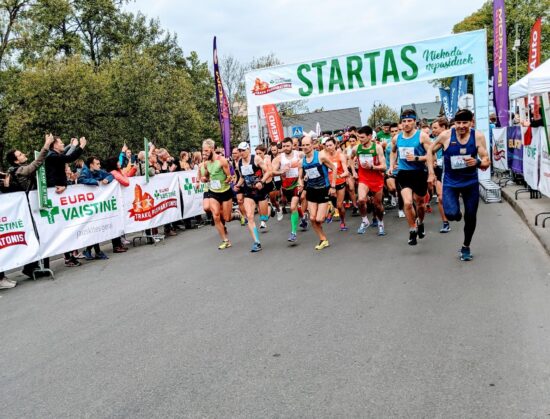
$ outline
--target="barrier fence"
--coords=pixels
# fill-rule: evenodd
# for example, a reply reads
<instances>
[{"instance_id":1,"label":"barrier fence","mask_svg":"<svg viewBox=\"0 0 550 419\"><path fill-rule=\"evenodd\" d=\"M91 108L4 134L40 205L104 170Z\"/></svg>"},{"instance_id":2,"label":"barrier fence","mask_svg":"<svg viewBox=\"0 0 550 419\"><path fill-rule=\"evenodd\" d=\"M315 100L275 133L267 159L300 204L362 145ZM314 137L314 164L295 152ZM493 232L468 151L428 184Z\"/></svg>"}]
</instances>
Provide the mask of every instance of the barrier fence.
<instances>
[{"instance_id":1,"label":"barrier fence","mask_svg":"<svg viewBox=\"0 0 550 419\"><path fill-rule=\"evenodd\" d=\"M6 271L42 259L113 239L121 235L158 227L163 225L203 214L202 206L203 186L195 187L196 171L179 172L162 174L152 177L146 182L145 177L134 177L130 179L130 184L127 188L114 181L107 185L96 186L78 185L69 186L62 194L56 194L54 188L48 189L48 197L51 202L50 208L46 210L39 208L37 191L12 193L0 195L0 271Z\"/></svg>"}]
</instances>

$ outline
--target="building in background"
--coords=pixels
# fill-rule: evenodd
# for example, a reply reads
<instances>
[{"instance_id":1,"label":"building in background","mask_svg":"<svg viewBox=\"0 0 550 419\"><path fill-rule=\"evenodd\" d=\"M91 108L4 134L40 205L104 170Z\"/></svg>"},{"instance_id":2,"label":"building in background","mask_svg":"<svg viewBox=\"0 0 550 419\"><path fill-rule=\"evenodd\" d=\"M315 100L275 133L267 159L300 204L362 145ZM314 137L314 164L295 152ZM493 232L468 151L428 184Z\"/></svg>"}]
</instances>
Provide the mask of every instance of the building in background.
<instances>
[{"instance_id":1,"label":"building in background","mask_svg":"<svg viewBox=\"0 0 550 419\"><path fill-rule=\"evenodd\" d=\"M423 122L430 123L439 117L444 114L442 102L437 97L435 102L420 103L414 104L415 103L401 106L401 113L406 109L414 109L417 115L418 121Z\"/></svg>"}]
</instances>

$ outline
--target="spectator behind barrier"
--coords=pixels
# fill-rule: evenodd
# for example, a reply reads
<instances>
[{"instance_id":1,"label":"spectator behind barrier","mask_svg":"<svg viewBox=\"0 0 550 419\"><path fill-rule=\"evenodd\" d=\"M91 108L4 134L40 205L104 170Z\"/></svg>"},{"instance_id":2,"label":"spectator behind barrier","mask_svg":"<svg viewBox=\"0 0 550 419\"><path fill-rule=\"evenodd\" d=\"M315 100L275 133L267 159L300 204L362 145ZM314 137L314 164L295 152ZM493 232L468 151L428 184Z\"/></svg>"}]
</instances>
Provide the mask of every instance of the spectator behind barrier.
<instances>
[{"instance_id":1,"label":"spectator behind barrier","mask_svg":"<svg viewBox=\"0 0 550 419\"><path fill-rule=\"evenodd\" d=\"M71 163L78 159L83 152L87 142L84 137L80 138L79 143L74 152L65 155L65 147L61 137L55 137L54 141L50 146L50 150L47 155L45 162L46 162L46 174L48 187L56 187L55 193L60 193L64 192L67 186L67 180L65 172L65 163Z\"/></svg>"}]
</instances>

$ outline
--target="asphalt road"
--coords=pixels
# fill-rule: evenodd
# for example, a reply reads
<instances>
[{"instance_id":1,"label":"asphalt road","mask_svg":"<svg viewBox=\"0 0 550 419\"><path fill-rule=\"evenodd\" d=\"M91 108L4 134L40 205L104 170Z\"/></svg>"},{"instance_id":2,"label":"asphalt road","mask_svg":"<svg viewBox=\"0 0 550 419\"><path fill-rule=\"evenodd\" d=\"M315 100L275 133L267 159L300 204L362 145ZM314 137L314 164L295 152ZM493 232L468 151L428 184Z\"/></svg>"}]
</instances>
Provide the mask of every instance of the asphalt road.
<instances>
[{"instance_id":1,"label":"asphalt road","mask_svg":"<svg viewBox=\"0 0 550 419\"><path fill-rule=\"evenodd\" d=\"M550 416L550 261L536 240L507 204L480 205L478 230L472 247L476 259L466 264L457 260L462 225L446 235L438 234L439 222L435 213L427 219L428 236L415 247L407 246L407 226L391 211L386 218L387 237L377 238L373 228L365 236L337 231L337 223L327 226L332 247L319 253L312 249L316 242L312 231L299 236L299 244L291 248L286 241L289 221L270 221L271 231L262 235L264 251L250 255L250 237L236 222L228 226L234 247L223 252L217 250L218 238L213 228L187 231L159 246L144 246L105 261L93 261L79 268L57 270L57 280L25 281L13 290L3 291L0 301L1 330L0 409L1 418L164 418L168 417L265 418L287 417L332 418L369 417L448 418L541 418ZM349 223L357 229L358 217Z\"/></svg>"}]
</instances>

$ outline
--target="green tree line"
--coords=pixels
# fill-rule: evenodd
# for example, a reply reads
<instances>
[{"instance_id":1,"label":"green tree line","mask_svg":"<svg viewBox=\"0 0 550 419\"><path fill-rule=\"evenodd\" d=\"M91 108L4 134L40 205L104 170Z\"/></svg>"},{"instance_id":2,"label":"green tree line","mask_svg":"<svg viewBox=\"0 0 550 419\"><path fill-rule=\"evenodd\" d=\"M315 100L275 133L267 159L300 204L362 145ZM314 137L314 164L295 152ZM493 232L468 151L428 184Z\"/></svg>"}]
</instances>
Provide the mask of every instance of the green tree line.
<instances>
[{"instance_id":1,"label":"green tree line","mask_svg":"<svg viewBox=\"0 0 550 419\"><path fill-rule=\"evenodd\" d=\"M64 138L86 136L91 153L106 156L117 153L125 141L133 150L141 149L144 137L154 140L157 145L174 151L198 147L205 137L219 138L214 82L206 62L201 61L195 51L186 55L178 45L176 36L162 29L158 21L146 18L143 14L123 11L124 0L0 0L0 159L10 147L29 152L40 145L46 132L51 132Z\"/></svg>"}]
</instances>

